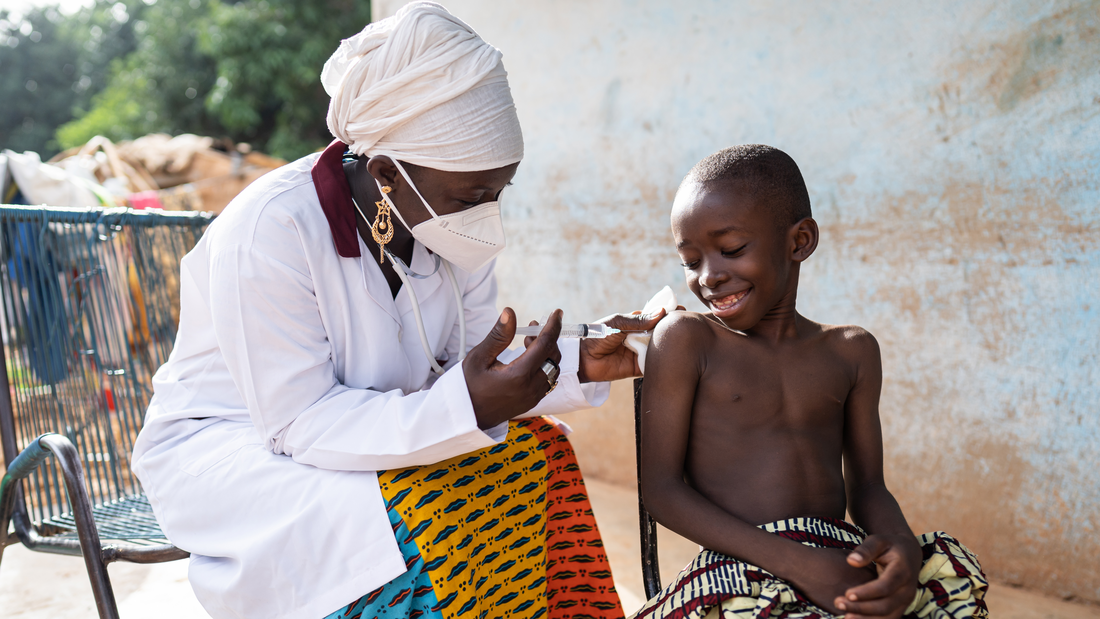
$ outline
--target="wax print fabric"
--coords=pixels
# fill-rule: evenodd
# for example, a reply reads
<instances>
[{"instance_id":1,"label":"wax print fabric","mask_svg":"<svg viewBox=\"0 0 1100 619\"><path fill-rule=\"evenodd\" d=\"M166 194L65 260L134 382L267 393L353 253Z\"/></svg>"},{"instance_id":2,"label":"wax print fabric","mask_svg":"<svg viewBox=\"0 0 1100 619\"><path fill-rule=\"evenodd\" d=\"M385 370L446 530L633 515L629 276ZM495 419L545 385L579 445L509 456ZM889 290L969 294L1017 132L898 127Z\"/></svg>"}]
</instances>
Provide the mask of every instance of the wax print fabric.
<instances>
[{"instance_id":1,"label":"wax print fabric","mask_svg":"<svg viewBox=\"0 0 1100 619\"><path fill-rule=\"evenodd\" d=\"M703 550L663 591L645 604L631 619L840 619L811 602L789 584L762 569L717 552ZM961 619L965 617L983 618L989 615L984 599L988 584L977 559L965 546L942 531L919 536L923 557L917 594L903 617L907 619ZM814 547L854 550L868 534L857 526L843 521L824 518L794 518L761 525L765 531Z\"/></svg>"},{"instance_id":2,"label":"wax print fabric","mask_svg":"<svg viewBox=\"0 0 1100 619\"><path fill-rule=\"evenodd\" d=\"M408 568L406 574L367 594L325 619L417 618L430 619L498 618L549 619L618 619L623 614L606 555L572 448L557 424L545 417L510 423L507 442L434 465L378 472L378 477L391 523Z\"/></svg>"}]
</instances>

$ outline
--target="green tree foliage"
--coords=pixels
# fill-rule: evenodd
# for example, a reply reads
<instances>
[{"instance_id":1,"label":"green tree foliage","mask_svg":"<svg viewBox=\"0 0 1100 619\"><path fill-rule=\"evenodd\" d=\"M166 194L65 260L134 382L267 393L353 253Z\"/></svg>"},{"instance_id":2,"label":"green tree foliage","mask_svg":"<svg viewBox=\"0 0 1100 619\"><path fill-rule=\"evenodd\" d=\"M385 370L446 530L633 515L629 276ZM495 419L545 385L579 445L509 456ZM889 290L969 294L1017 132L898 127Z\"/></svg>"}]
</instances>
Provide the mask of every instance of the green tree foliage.
<instances>
[{"instance_id":1,"label":"green tree foliage","mask_svg":"<svg viewBox=\"0 0 1100 619\"><path fill-rule=\"evenodd\" d=\"M110 64L107 86L93 97L88 108L79 110L76 119L61 127L57 133L58 142L65 148L85 143L95 135L103 135L115 141L135 138L153 132L176 134L185 132L219 136L224 133L221 124L206 111L203 97L214 85L216 78L216 63L198 50L198 40L210 12L198 0L184 1L162 0L145 8L134 29L138 36L137 48L124 57L114 59Z\"/></svg>"},{"instance_id":2,"label":"green tree foliage","mask_svg":"<svg viewBox=\"0 0 1100 619\"><path fill-rule=\"evenodd\" d=\"M136 47L133 16L146 8L141 0L114 1L98 0L94 5L70 16L64 16L52 7L37 8L23 15L0 9L0 148L10 148L17 151L32 150L48 157L56 152L58 145L53 138L57 127L73 118L107 82L109 62L133 51Z\"/></svg>"},{"instance_id":3,"label":"green tree foliage","mask_svg":"<svg viewBox=\"0 0 1100 619\"><path fill-rule=\"evenodd\" d=\"M81 144L98 133L119 141L157 131L175 134L189 132L250 142L258 149L290 160L323 146L331 139L324 120L328 99L319 81L320 68L341 40L359 31L370 20L370 4L364 0L245 0L238 2L215 0L157 0L142 10L140 22L133 25L140 38L135 51L111 63L109 84L92 99L90 107L58 131L58 141L64 146Z\"/></svg>"},{"instance_id":4,"label":"green tree foliage","mask_svg":"<svg viewBox=\"0 0 1100 619\"><path fill-rule=\"evenodd\" d=\"M324 63L343 39L353 35L370 22L370 3L362 0L259 0L233 4L212 2L210 27L201 40L201 47L209 56L218 59L217 80L206 99L207 109L216 114L226 128L264 146L267 152L286 157L304 154L326 145L332 138L324 121L329 99L318 78Z\"/></svg>"}]
</instances>

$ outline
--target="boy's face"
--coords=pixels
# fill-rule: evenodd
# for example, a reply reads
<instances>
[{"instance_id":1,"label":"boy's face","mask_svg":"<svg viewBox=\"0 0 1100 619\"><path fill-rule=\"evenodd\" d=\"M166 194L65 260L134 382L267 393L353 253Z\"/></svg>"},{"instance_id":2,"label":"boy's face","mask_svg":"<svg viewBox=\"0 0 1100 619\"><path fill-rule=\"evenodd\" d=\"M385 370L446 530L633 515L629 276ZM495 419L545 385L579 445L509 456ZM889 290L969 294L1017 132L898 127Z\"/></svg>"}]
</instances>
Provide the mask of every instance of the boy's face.
<instances>
[{"instance_id":1,"label":"boy's face","mask_svg":"<svg viewBox=\"0 0 1100 619\"><path fill-rule=\"evenodd\" d=\"M744 331L752 328L790 292L792 267L800 260L794 257L794 240L776 222L763 197L756 196L740 181L685 184L677 194L672 211L672 230L685 271L688 287L710 310L730 328Z\"/></svg>"}]
</instances>

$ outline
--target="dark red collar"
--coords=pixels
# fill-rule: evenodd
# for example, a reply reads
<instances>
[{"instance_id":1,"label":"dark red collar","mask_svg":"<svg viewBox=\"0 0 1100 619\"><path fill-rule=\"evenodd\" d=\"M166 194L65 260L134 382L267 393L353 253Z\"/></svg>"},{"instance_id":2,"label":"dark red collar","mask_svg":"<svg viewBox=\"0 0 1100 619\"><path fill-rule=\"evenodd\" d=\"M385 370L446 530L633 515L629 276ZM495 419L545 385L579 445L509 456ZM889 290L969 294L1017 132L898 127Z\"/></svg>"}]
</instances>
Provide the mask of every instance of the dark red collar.
<instances>
[{"instance_id":1,"label":"dark red collar","mask_svg":"<svg viewBox=\"0 0 1100 619\"><path fill-rule=\"evenodd\" d=\"M342 160L347 146L339 140L334 140L324 151L312 167L311 173L320 203L330 227L337 252L342 257L361 257L355 219L355 210L350 190L344 173Z\"/></svg>"}]
</instances>

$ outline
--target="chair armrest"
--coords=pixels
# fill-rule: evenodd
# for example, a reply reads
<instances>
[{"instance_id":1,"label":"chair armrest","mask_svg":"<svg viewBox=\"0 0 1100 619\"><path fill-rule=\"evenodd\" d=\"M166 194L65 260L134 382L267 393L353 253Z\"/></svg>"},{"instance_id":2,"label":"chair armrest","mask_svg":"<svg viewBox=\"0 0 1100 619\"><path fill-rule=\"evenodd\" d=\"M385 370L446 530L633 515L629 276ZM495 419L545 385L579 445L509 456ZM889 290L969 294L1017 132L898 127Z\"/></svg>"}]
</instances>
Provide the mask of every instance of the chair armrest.
<instances>
[{"instance_id":1,"label":"chair armrest","mask_svg":"<svg viewBox=\"0 0 1100 619\"><path fill-rule=\"evenodd\" d=\"M95 523L78 451L68 438L58 434L48 433L38 437L12 461L12 466L3 478L3 491L0 495L0 523L6 544L8 521L14 507L16 491L19 481L27 476L51 454L56 456L61 469L77 529L78 541L65 540L63 544L42 544L36 530L22 512L15 520L16 534L28 548L63 554L83 555L100 616L117 619L117 607L103 558L103 550Z\"/></svg>"},{"instance_id":2,"label":"chair armrest","mask_svg":"<svg viewBox=\"0 0 1100 619\"><path fill-rule=\"evenodd\" d=\"M0 482L0 550L14 542L9 539L9 526L14 512L17 495L18 482L30 475L51 453L39 443L40 437L33 441L16 456L8 466L4 475Z\"/></svg>"},{"instance_id":3,"label":"chair armrest","mask_svg":"<svg viewBox=\"0 0 1100 619\"><path fill-rule=\"evenodd\" d=\"M19 453L13 461L7 466L7 470L3 481L5 484L9 483L9 478L13 478L11 481L22 479L29 475L34 469L50 455L50 452L40 444L40 440L49 434L44 434L33 441Z\"/></svg>"},{"instance_id":4,"label":"chair armrest","mask_svg":"<svg viewBox=\"0 0 1100 619\"><path fill-rule=\"evenodd\" d=\"M100 554L101 544L94 520L91 501L88 492L78 451L67 437L52 432L40 436L30 443L12 462L2 481L2 490L0 494L0 531L4 539L0 548L14 542L8 539L8 524L13 518L19 482L28 476L50 455L56 456L62 473L77 529L79 542L58 545L40 550L64 554L85 555L86 561L101 560ZM33 550L39 537L26 517L15 517L14 521L16 534L25 545ZM82 553L81 548L96 549L92 554Z\"/></svg>"}]
</instances>

